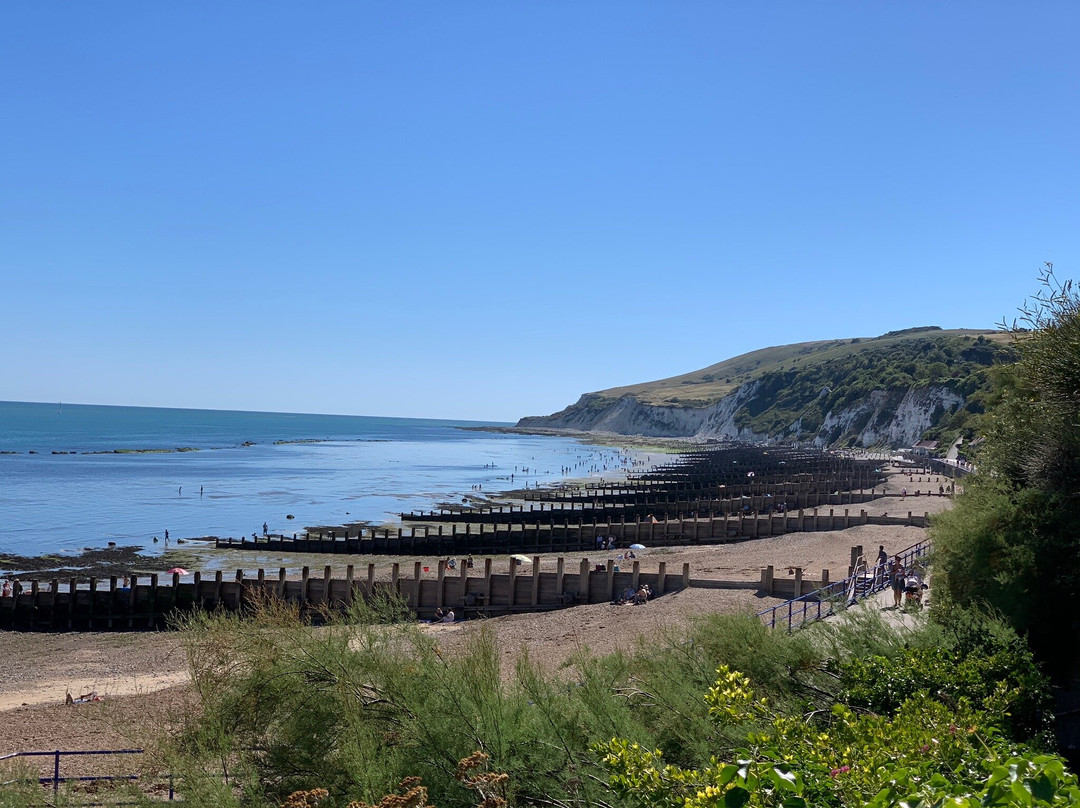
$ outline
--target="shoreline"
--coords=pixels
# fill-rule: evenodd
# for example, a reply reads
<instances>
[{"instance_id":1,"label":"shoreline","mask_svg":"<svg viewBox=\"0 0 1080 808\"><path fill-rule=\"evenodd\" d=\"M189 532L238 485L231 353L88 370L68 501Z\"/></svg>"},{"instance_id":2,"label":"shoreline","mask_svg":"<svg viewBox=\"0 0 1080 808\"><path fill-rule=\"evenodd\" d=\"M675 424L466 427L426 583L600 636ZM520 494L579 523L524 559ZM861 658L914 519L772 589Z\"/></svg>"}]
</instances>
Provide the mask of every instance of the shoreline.
<instances>
[{"instance_id":1,"label":"shoreline","mask_svg":"<svg viewBox=\"0 0 1080 808\"><path fill-rule=\"evenodd\" d=\"M135 738L157 731L166 712L190 710L193 700L183 636L176 632L4 632L10 664L0 669L0 716L0 754L29 749L129 748ZM711 614L754 614L782 601L750 590L729 590L693 587L634 607L598 604L423 627L447 654L482 630L493 633L502 670L509 674L526 648L530 659L553 671L572 664L578 653L602 654L631 649L641 640L683 627ZM665 560L670 570L689 562L693 579L756 579L764 565L773 565L778 576L790 577L796 565L815 576L827 567L838 580L850 561L850 547L861 544L872 556L880 543L893 553L925 537L925 528L865 525L832 531L791 533L718 546L690 546L650 549L637 554L647 568ZM902 496L902 489L912 483L894 468L889 470L885 496L871 504L873 512L911 510L936 512L951 506L949 498ZM104 703L64 707L65 693L99 692ZM303 561L314 569L331 562L340 569L346 559L305 554ZM259 561L249 553L243 560L230 553L217 559L225 567L235 560L248 569ZM381 578L395 558L374 556ZM542 555L541 568L555 569L557 554ZM587 553L594 561L604 561L608 554ZM864 608L881 608L873 602Z\"/></svg>"},{"instance_id":2,"label":"shoreline","mask_svg":"<svg viewBox=\"0 0 1080 808\"><path fill-rule=\"evenodd\" d=\"M524 435L565 438L577 440L586 445L603 446L622 449L653 451L658 453L677 454L688 449L709 446L716 447L725 442L714 439L701 440L690 437L655 437L639 435L628 435L610 432L534 427L503 426L479 427L456 427L464 431L487 432L502 434Z\"/></svg>"},{"instance_id":3,"label":"shoreline","mask_svg":"<svg viewBox=\"0 0 1080 808\"><path fill-rule=\"evenodd\" d=\"M150 554L146 543L83 548L78 552L44 552L33 556L0 551L0 580L47 581L57 579L65 583L73 577L83 584L90 578L107 578L135 574L139 575L160 574L171 568L209 570L251 568L252 554L215 548L214 542L223 536L174 537L174 547L163 548L163 552ZM563 476L550 482L540 483L534 488L516 488L489 492L461 491L451 494L457 501L433 502L433 509L459 507L462 503L474 508L523 503L525 492L558 490L595 484L616 482L631 474L651 469L655 464L647 463L648 454L640 447L615 446L607 443L596 443L616 450L621 457L630 456L633 465L613 468L585 476ZM366 520L308 525L296 531L297 535L376 529L397 529L404 524L399 514L397 519L381 522ZM338 442L305 439L298 441L275 441L274 445L301 443ZM488 427L454 427L471 431L488 431ZM348 442L385 442L360 439ZM306 562L295 567L321 565ZM665 460L672 454L671 450L664 450ZM220 563L228 558L235 563Z\"/></svg>"},{"instance_id":4,"label":"shoreline","mask_svg":"<svg viewBox=\"0 0 1080 808\"><path fill-rule=\"evenodd\" d=\"M179 567L194 572L228 572L243 570L253 577L257 569L286 569L288 579L300 577L302 568L317 570L327 566L339 568L349 563L376 564L376 577L389 579L394 562L406 567L418 561L430 568L429 576L435 578L437 557L379 555L362 557L312 553L262 553L258 551L218 549L197 540L158 556L141 556L136 546L111 548L68 557L46 554L39 556L16 556L0 553L0 580L18 576L22 580L48 581L55 578L65 584L72 576L83 582L89 577L108 578L112 576L162 574L169 568ZM845 530L816 533L791 533L701 548L707 557L714 556L718 563L745 555L748 547L769 546L779 548L787 547L793 540L785 537L809 536L830 537L850 532L852 538L872 535L891 536L923 528L868 526L854 526ZM892 470L884 496L864 505L870 515L880 515L907 511L936 513L949 507L951 501L948 497L901 495L902 488L911 484L900 471ZM579 555L607 559L607 553L583 552ZM810 544L829 545L830 539L807 539ZM668 548L657 548L646 553L667 555ZM491 556L497 564L506 563L507 556ZM15 560L26 566L15 572L11 565ZM542 554L545 564L557 554Z\"/></svg>"}]
</instances>

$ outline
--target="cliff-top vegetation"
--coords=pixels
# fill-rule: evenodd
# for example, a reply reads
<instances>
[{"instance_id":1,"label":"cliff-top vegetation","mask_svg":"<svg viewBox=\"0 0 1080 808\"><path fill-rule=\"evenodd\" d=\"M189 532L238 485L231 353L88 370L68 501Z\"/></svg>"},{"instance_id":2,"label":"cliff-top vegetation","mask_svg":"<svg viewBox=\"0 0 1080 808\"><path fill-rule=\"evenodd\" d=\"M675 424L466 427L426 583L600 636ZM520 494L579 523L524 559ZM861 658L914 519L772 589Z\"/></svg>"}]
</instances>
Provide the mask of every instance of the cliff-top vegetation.
<instances>
[{"instance_id":1,"label":"cliff-top vegetation","mask_svg":"<svg viewBox=\"0 0 1080 808\"><path fill-rule=\"evenodd\" d=\"M584 394L578 402L552 416L522 419L522 425L611 431L634 434L804 441L826 446L910 445L922 438L938 439L945 449L958 437L972 438L981 433L983 414L1010 384L1007 369L1019 355L1005 331L949 329L928 326L887 333L879 337L812 342L761 349L688 374L658 381Z\"/></svg>"},{"instance_id":2,"label":"cliff-top vegetation","mask_svg":"<svg viewBox=\"0 0 1080 808\"><path fill-rule=\"evenodd\" d=\"M896 355L896 366L889 378L898 385L926 380L932 377L955 377L961 368L952 368L959 354L975 346L980 339L980 350L962 361L975 361L994 348L1008 351L1008 336L1000 331L972 329L942 329L933 325L886 333L876 338L856 338L808 342L764 348L734 357L699 370L660 380L602 390L592 394L603 401L629 396L647 404L704 407L715 403L744 384L780 373L804 372L826 364L837 366L854 364L866 368L881 360L893 366L892 355Z\"/></svg>"}]
</instances>

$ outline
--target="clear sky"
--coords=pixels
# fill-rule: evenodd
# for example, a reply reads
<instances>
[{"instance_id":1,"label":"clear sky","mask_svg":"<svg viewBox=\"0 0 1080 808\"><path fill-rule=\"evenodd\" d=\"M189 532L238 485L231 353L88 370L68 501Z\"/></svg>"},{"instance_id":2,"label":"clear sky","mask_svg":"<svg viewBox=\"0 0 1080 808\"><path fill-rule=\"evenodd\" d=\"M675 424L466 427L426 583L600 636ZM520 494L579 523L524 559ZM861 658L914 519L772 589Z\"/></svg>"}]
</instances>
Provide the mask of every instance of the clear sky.
<instances>
[{"instance_id":1,"label":"clear sky","mask_svg":"<svg viewBox=\"0 0 1080 808\"><path fill-rule=\"evenodd\" d=\"M10 1L0 12L0 399L510 420L560 409L586 391L675 375L766 345L877 334L909 326L991 327L1036 290L1037 268L1049 259L1063 278L1080 275L1080 8L1077 2L535 2L51 3Z\"/></svg>"}]
</instances>

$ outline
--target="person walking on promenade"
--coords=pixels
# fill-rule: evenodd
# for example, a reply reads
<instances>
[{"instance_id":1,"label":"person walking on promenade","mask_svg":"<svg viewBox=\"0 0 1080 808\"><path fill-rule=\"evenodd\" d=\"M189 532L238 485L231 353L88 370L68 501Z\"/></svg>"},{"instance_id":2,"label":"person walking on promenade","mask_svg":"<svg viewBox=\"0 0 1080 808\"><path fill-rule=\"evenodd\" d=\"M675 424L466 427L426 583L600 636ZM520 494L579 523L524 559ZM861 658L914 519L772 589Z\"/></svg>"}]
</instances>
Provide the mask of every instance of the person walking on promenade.
<instances>
[{"instance_id":1,"label":"person walking on promenade","mask_svg":"<svg viewBox=\"0 0 1080 808\"><path fill-rule=\"evenodd\" d=\"M906 572L899 556L895 556L890 572L891 578L891 586L893 594L895 608L900 608L902 604L903 593L905 586Z\"/></svg>"},{"instance_id":2,"label":"person walking on promenade","mask_svg":"<svg viewBox=\"0 0 1080 808\"><path fill-rule=\"evenodd\" d=\"M880 545L877 560L875 572L875 583L879 582L884 583L885 574L888 567L888 555L884 549L884 545Z\"/></svg>"}]
</instances>

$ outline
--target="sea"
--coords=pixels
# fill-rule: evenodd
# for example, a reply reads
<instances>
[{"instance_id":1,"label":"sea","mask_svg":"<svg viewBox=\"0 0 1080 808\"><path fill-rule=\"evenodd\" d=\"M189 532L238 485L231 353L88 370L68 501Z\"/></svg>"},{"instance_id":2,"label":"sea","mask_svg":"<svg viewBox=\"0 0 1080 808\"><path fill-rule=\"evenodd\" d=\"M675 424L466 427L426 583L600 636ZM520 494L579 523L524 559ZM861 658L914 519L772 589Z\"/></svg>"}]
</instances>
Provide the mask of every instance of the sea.
<instances>
[{"instance_id":1,"label":"sea","mask_svg":"<svg viewBox=\"0 0 1080 808\"><path fill-rule=\"evenodd\" d=\"M147 555L163 551L165 530L172 540L261 534L264 522L271 533L302 534L305 527L366 522L378 525L397 522L401 512L427 509L477 495L558 483L565 478L609 477L628 460L624 452L567 438L498 433L473 429L506 424L401 418L10 402L0 402L0 552L29 556L73 553L110 544L143 547Z\"/></svg>"}]
</instances>

